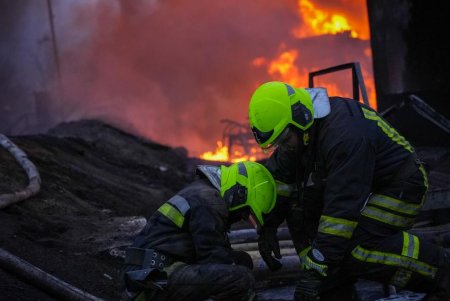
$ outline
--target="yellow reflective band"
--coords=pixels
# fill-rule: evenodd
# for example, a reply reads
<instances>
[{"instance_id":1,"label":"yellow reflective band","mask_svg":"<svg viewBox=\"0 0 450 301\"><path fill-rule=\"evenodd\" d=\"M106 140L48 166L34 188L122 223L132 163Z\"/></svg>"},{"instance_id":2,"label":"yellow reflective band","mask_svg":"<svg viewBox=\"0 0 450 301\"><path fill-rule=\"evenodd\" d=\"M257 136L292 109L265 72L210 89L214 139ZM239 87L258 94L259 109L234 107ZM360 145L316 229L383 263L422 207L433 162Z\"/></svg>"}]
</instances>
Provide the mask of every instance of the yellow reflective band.
<instances>
[{"instance_id":1,"label":"yellow reflective band","mask_svg":"<svg viewBox=\"0 0 450 301\"><path fill-rule=\"evenodd\" d=\"M403 242L402 255L416 259L418 259L419 253L419 248L420 246L418 237L407 232L403 232Z\"/></svg>"},{"instance_id":2,"label":"yellow reflective band","mask_svg":"<svg viewBox=\"0 0 450 301\"><path fill-rule=\"evenodd\" d=\"M418 259L419 255L420 246L419 239L417 236L413 235L412 234L414 242L413 243L413 253L412 258L417 259Z\"/></svg>"},{"instance_id":3,"label":"yellow reflective band","mask_svg":"<svg viewBox=\"0 0 450 301\"><path fill-rule=\"evenodd\" d=\"M387 253L378 251L372 251L365 249L358 245L351 253L354 258L361 261L386 265L399 267L404 268L428 277L433 278L436 276L437 268L412 258L399 255L391 253Z\"/></svg>"},{"instance_id":4,"label":"yellow reflective band","mask_svg":"<svg viewBox=\"0 0 450 301\"><path fill-rule=\"evenodd\" d=\"M319 223L318 232L337 236L345 238L351 238L354 230L357 225L357 222L351 221L346 219L338 218L327 216L322 215Z\"/></svg>"},{"instance_id":5,"label":"yellow reflective band","mask_svg":"<svg viewBox=\"0 0 450 301\"><path fill-rule=\"evenodd\" d=\"M408 227L412 225L414 221L412 217L407 217L399 216L381 209L367 205L363 210L361 214L364 216L371 218L378 221L398 227L404 228Z\"/></svg>"},{"instance_id":6,"label":"yellow reflective band","mask_svg":"<svg viewBox=\"0 0 450 301\"><path fill-rule=\"evenodd\" d=\"M389 125L379 116L374 112L370 110L363 107L362 108L365 118L372 120L377 122L378 127L381 128L384 133L395 142L403 147L410 152L414 152L412 146L408 143L404 137L399 134L396 130Z\"/></svg>"},{"instance_id":7,"label":"yellow reflective band","mask_svg":"<svg viewBox=\"0 0 450 301\"><path fill-rule=\"evenodd\" d=\"M312 269L316 271L323 276L327 276L326 271L327 273L328 266L324 264L320 264L315 262L310 258L309 259L308 253L311 249L311 245L303 250L299 253L299 259L301 266L302 270L308 270Z\"/></svg>"},{"instance_id":8,"label":"yellow reflective band","mask_svg":"<svg viewBox=\"0 0 450 301\"><path fill-rule=\"evenodd\" d=\"M408 256L410 247L409 244L410 246L409 236L407 232L403 232L403 242L402 255L404 256ZM410 255L409 257L411 257Z\"/></svg>"},{"instance_id":9,"label":"yellow reflective band","mask_svg":"<svg viewBox=\"0 0 450 301\"><path fill-rule=\"evenodd\" d=\"M316 271L323 276L327 276L326 272L328 268L327 265L322 265L317 263L312 260L307 256L306 256L303 262L303 268L304 270L308 270L312 269Z\"/></svg>"},{"instance_id":10,"label":"yellow reflective band","mask_svg":"<svg viewBox=\"0 0 450 301\"><path fill-rule=\"evenodd\" d=\"M277 191L277 195L288 197L294 196L293 195L295 191L295 184L287 184L277 180L275 180Z\"/></svg>"},{"instance_id":11,"label":"yellow reflective band","mask_svg":"<svg viewBox=\"0 0 450 301\"><path fill-rule=\"evenodd\" d=\"M421 208L421 204L413 204L405 202L404 201L387 196L379 194L372 194L369 199L368 202L369 205L375 205L389 209L393 211L414 216L418 214Z\"/></svg>"},{"instance_id":12,"label":"yellow reflective band","mask_svg":"<svg viewBox=\"0 0 450 301\"><path fill-rule=\"evenodd\" d=\"M419 169L423 175L424 177L424 184L428 190L428 178L427 174L423 165L421 164L419 167Z\"/></svg>"},{"instance_id":13,"label":"yellow reflective band","mask_svg":"<svg viewBox=\"0 0 450 301\"><path fill-rule=\"evenodd\" d=\"M144 291L142 292L136 297L135 297L134 301L145 301L147 300L147 296L145 295L148 294Z\"/></svg>"},{"instance_id":14,"label":"yellow reflective band","mask_svg":"<svg viewBox=\"0 0 450 301\"><path fill-rule=\"evenodd\" d=\"M169 219L177 226L180 228L183 226L184 220L184 216L174 207L170 204L168 203L164 203L158 210L158 211Z\"/></svg>"},{"instance_id":15,"label":"yellow reflective band","mask_svg":"<svg viewBox=\"0 0 450 301\"><path fill-rule=\"evenodd\" d=\"M428 190L428 178L427 174L423 165L421 164L419 167L419 169L421 172L424 178L424 184L427 190ZM425 196L426 194L426 190L424 194Z\"/></svg>"},{"instance_id":16,"label":"yellow reflective band","mask_svg":"<svg viewBox=\"0 0 450 301\"><path fill-rule=\"evenodd\" d=\"M312 247L310 246L307 247L300 252L299 254L300 262L304 256L305 258L307 254Z\"/></svg>"}]
</instances>

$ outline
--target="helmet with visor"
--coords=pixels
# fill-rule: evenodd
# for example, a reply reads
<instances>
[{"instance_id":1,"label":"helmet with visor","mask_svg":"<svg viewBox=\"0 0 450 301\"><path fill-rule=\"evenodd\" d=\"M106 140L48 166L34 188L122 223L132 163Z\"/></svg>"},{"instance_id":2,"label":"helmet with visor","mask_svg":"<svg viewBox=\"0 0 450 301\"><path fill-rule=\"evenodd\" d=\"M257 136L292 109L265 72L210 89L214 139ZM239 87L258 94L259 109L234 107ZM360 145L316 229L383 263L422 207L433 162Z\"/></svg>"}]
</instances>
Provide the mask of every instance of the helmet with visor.
<instances>
[{"instance_id":1,"label":"helmet with visor","mask_svg":"<svg viewBox=\"0 0 450 301\"><path fill-rule=\"evenodd\" d=\"M311 97L306 89L296 88L286 83L274 81L265 83L256 89L251 98L249 106L249 115L250 125L256 140L263 150L267 150L271 149L284 140L289 135L289 125L299 129L305 131L312 126L314 119L314 111Z\"/></svg>"},{"instance_id":2,"label":"helmet with visor","mask_svg":"<svg viewBox=\"0 0 450 301\"><path fill-rule=\"evenodd\" d=\"M264 214L267 214L274 208L276 200L276 188L274 179L268 170L261 163L246 161L244 162L235 163L230 166L221 166L221 188L220 192L222 197L229 203L229 211L231 212L243 209L249 210L249 219L255 227L264 225Z\"/></svg>"}]
</instances>

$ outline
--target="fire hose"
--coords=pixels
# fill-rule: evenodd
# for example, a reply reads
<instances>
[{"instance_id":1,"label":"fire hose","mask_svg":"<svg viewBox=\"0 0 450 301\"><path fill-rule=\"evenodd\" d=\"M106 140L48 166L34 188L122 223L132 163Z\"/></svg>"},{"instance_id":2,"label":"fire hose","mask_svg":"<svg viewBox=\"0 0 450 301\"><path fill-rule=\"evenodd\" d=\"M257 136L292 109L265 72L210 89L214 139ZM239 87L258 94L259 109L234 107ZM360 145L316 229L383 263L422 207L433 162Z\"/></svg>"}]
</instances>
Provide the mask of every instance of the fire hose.
<instances>
[{"instance_id":1,"label":"fire hose","mask_svg":"<svg viewBox=\"0 0 450 301\"><path fill-rule=\"evenodd\" d=\"M0 268L11 273L32 284L44 291L63 300L78 301L102 301L103 299L98 298L71 285L42 270L20 258L13 255L5 250L0 248ZM8 151L16 160L26 172L29 182L28 186L24 189L20 191L0 195L0 210L8 206L29 198L37 194L40 190L41 179L38 171L35 165L30 161L25 153L4 135L0 133L0 145Z\"/></svg>"},{"instance_id":2,"label":"fire hose","mask_svg":"<svg viewBox=\"0 0 450 301\"><path fill-rule=\"evenodd\" d=\"M35 165L30 161L25 153L4 135L0 133L0 145L8 151L12 155L25 171L28 177L29 182L28 186L24 189L13 193L9 193L0 195L0 210L10 205L26 199L38 193L40 190L41 179L38 171Z\"/></svg>"},{"instance_id":3,"label":"fire hose","mask_svg":"<svg viewBox=\"0 0 450 301\"><path fill-rule=\"evenodd\" d=\"M21 278L34 285L39 289L62 300L75 301L103 301L103 300L79 289L63 281L16 256L0 248L0 267L5 270Z\"/></svg>"}]
</instances>

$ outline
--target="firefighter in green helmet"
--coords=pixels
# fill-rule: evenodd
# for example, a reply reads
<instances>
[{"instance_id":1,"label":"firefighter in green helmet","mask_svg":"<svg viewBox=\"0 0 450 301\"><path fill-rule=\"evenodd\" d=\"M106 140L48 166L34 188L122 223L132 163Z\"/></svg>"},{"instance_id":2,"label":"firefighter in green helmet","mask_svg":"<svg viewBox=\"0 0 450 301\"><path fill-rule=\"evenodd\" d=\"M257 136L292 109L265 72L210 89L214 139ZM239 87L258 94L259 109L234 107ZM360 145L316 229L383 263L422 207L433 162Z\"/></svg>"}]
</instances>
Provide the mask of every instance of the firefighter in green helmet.
<instances>
[{"instance_id":1,"label":"firefighter in green helmet","mask_svg":"<svg viewBox=\"0 0 450 301\"><path fill-rule=\"evenodd\" d=\"M149 218L145 227L126 251L126 256L122 273L124 285L124 300L204 300L208 299L219 300L255 300L254 279L251 271L252 261L248 253L232 251L227 234L231 224L244 219L249 220L256 228L265 224L264 216L274 208L276 200L276 188L273 178L268 170L259 163L247 161L219 167L206 165L198 165L197 172L199 178L184 188L166 202Z\"/></svg>"},{"instance_id":2,"label":"firefighter in green helmet","mask_svg":"<svg viewBox=\"0 0 450 301\"><path fill-rule=\"evenodd\" d=\"M249 104L249 122L257 143L266 151L274 150L266 164L277 182L278 192L277 206L267 218L266 223L260 230L259 246L262 257L271 269L275 270L281 266L276 231L280 223L286 220L299 256L303 272L295 291L295 300L310 300L325 299L345 283L351 284L356 278L364 278L420 292L439 292L446 295L449 290L450 250L430 243L408 232L422 207L428 186L427 174L410 143L375 111L355 100L329 96L324 88L297 88L285 82L266 82L254 91Z\"/></svg>"}]
</instances>

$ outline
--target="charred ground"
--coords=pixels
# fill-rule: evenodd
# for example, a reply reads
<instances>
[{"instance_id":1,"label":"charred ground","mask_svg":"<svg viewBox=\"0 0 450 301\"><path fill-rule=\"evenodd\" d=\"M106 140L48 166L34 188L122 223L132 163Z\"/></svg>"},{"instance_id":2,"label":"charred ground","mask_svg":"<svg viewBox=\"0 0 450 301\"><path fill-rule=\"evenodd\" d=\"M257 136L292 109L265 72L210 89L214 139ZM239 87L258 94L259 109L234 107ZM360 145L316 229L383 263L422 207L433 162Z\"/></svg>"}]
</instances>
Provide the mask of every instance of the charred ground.
<instances>
[{"instance_id":1,"label":"charred ground","mask_svg":"<svg viewBox=\"0 0 450 301\"><path fill-rule=\"evenodd\" d=\"M139 226L128 221L145 222L141 217L148 217L165 201L194 178L195 166L202 163L199 159L188 157L185 148L172 148L135 136L102 122L90 120L62 124L42 135L8 137L23 150L37 167L42 179L41 190L38 195L0 211L0 247L68 283L100 298L108 300L120 300L119 273L122 260L111 255L111 249L123 249ZM418 148L419 154L428 164L430 171L430 193L447 193L450 182L450 148ZM56 300L56 298L0 269L0 300ZM26 174L12 156L0 147L0 194L14 192L27 186ZM428 225L448 223L448 210L438 209L425 212L422 219Z\"/></svg>"},{"instance_id":2,"label":"charred ground","mask_svg":"<svg viewBox=\"0 0 450 301\"><path fill-rule=\"evenodd\" d=\"M174 149L134 136L101 122L93 120L62 124L45 135L10 137L12 141L24 151L39 170L42 179L41 192L36 196L0 211L0 246L11 253L24 259L45 271L96 296L110 300L119 300L118 273L121 262L108 254L107 249L117 242L123 241L124 237L120 237L120 224L126 216L148 216L164 201L192 179L194 175L194 166L198 161L188 158L185 149ZM26 174L6 150L0 148L0 194L14 192L27 186ZM52 298L0 270L0 300L52 300Z\"/></svg>"}]
</instances>

